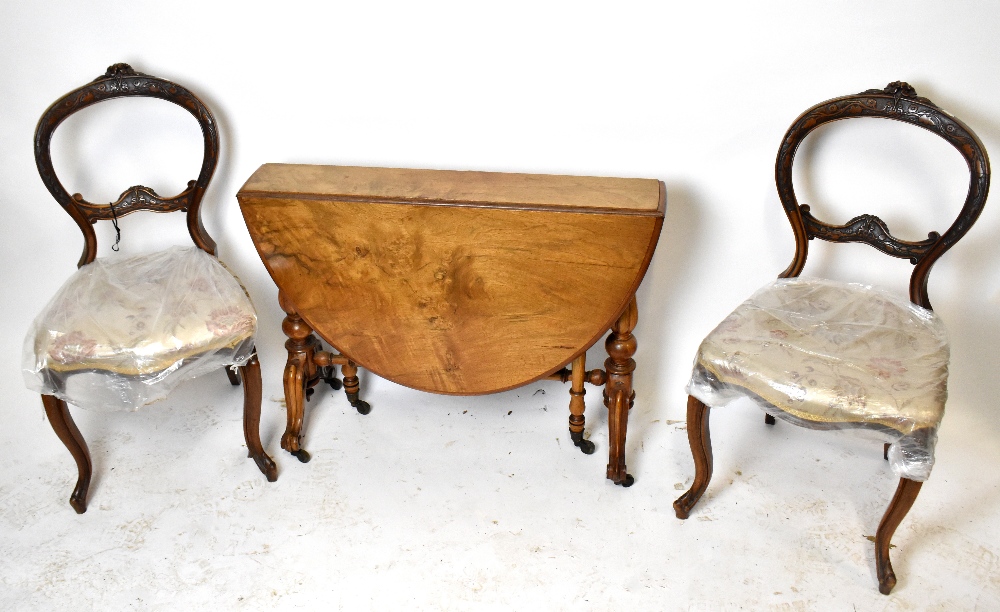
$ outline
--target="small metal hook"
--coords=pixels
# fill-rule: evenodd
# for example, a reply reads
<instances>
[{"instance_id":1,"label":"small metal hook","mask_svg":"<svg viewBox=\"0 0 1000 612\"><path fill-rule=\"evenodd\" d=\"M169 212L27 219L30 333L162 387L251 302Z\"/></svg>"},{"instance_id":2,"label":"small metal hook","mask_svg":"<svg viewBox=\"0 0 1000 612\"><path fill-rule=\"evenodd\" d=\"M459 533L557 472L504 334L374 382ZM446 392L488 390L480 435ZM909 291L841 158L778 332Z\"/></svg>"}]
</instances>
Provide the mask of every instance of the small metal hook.
<instances>
[{"instance_id":1,"label":"small metal hook","mask_svg":"<svg viewBox=\"0 0 1000 612\"><path fill-rule=\"evenodd\" d=\"M116 233L115 244L111 247L113 251L118 252L119 250L118 244L119 245L121 236L121 232L117 222L117 215L115 210L114 203L109 204L112 214L112 220Z\"/></svg>"}]
</instances>

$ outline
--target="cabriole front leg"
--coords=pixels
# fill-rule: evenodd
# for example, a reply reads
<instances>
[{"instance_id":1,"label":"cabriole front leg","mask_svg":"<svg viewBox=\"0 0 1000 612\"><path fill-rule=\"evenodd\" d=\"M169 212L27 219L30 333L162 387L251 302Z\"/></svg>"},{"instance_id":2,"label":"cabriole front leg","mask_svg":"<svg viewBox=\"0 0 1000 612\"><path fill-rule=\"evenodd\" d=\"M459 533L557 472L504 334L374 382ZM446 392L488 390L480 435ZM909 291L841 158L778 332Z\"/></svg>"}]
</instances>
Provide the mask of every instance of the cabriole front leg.
<instances>
[{"instance_id":1,"label":"cabriole front leg","mask_svg":"<svg viewBox=\"0 0 1000 612\"><path fill-rule=\"evenodd\" d=\"M269 482L274 482L277 478L276 466L272 459L266 454L261 443L259 431L262 399L262 385L259 361L255 351L248 363L240 368L240 373L244 387L244 434L249 454Z\"/></svg>"},{"instance_id":2,"label":"cabriole front leg","mask_svg":"<svg viewBox=\"0 0 1000 612\"><path fill-rule=\"evenodd\" d=\"M626 472L625 449L628 415L632 400L632 378L636 365L632 357L636 353L637 342L632 332L637 322L637 305L634 295L628 305L612 328L612 332L606 341L606 347L609 357L605 363L607 378L605 393L605 403L609 410L609 463L607 467L607 477L617 484L627 487L634 483L634 478Z\"/></svg>"},{"instance_id":3,"label":"cabriole front leg","mask_svg":"<svg viewBox=\"0 0 1000 612\"><path fill-rule=\"evenodd\" d=\"M687 411L687 432L695 466L695 476L691 488L673 503L677 518L682 519L688 518L690 511L704 493L711 479L713 471L713 456L710 437L709 422L710 408L693 396L689 396Z\"/></svg>"},{"instance_id":4,"label":"cabriole front leg","mask_svg":"<svg viewBox=\"0 0 1000 612\"><path fill-rule=\"evenodd\" d=\"M922 482L901 478L895 494L888 507L877 530L875 539L877 575L879 584L879 591L883 594L888 595L896 584L897 580L890 561L889 552L891 539L896 529L912 506L922 486Z\"/></svg>"},{"instance_id":5,"label":"cabriole front leg","mask_svg":"<svg viewBox=\"0 0 1000 612\"><path fill-rule=\"evenodd\" d=\"M70 499L70 504L79 515L87 510L87 497L92 474L92 465L88 447L70 414L66 403L62 400L50 395L42 395L42 401L48 419L56 434L70 452L77 464L78 470L78 480Z\"/></svg>"}]
</instances>

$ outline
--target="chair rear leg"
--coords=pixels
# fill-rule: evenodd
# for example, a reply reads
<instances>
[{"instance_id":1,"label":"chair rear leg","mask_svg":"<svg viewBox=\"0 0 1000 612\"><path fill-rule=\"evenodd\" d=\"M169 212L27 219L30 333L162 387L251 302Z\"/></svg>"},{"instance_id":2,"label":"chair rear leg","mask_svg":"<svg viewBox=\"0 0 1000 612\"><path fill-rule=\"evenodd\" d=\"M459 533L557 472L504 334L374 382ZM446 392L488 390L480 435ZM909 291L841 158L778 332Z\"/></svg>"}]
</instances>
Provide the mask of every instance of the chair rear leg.
<instances>
[{"instance_id":1,"label":"chair rear leg","mask_svg":"<svg viewBox=\"0 0 1000 612\"><path fill-rule=\"evenodd\" d=\"M253 458L260 471L264 474L269 482L274 482L277 478L276 465L263 449L260 439L259 430L262 399L262 382L259 361L255 352L247 364L240 367L240 372L244 385L244 416L243 420L245 440L249 451L249 456Z\"/></svg>"},{"instance_id":2,"label":"chair rear leg","mask_svg":"<svg viewBox=\"0 0 1000 612\"><path fill-rule=\"evenodd\" d=\"M895 494L886 511L877 530L875 544L876 552L877 575L879 583L879 591L883 594L888 595L895 585L897 581L891 565L889 554L890 542L894 532L913 504L922 485L922 482L901 478Z\"/></svg>"},{"instance_id":3,"label":"chair rear leg","mask_svg":"<svg viewBox=\"0 0 1000 612\"><path fill-rule=\"evenodd\" d=\"M88 447L70 414L66 402L51 395L42 395L42 402L48 419L56 434L70 452L77 464L78 470L78 480L70 499L70 504L77 513L82 514L87 510L87 499L92 473L92 465Z\"/></svg>"},{"instance_id":4,"label":"chair rear leg","mask_svg":"<svg viewBox=\"0 0 1000 612\"><path fill-rule=\"evenodd\" d=\"M240 383L240 379L236 372L229 366L225 366L224 369L229 379L230 383L234 386L238 386Z\"/></svg>"},{"instance_id":5,"label":"chair rear leg","mask_svg":"<svg viewBox=\"0 0 1000 612\"><path fill-rule=\"evenodd\" d=\"M709 425L710 407L693 397L689 395L687 413L687 427L688 437L695 465L695 476L691 488L673 503L677 518L687 519L690 511L704 493L711 479L713 468L713 456L711 444Z\"/></svg>"}]
</instances>

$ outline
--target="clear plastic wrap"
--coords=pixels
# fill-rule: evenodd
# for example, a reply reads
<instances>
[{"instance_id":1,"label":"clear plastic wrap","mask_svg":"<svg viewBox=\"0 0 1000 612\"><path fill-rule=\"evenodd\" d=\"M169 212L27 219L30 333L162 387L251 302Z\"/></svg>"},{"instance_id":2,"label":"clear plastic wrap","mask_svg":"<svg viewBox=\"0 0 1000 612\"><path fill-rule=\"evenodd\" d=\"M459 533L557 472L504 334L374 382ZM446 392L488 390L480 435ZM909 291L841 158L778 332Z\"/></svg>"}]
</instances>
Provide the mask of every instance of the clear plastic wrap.
<instances>
[{"instance_id":1,"label":"clear plastic wrap","mask_svg":"<svg viewBox=\"0 0 1000 612\"><path fill-rule=\"evenodd\" d=\"M723 407L740 398L748 398L771 415L811 429L864 429L891 443L888 459L896 475L921 482L929 477L934 461L934 449L947 395L949 350L945 328L934 313L882 290L863 285L809 278L781 279L762 288L720 323L700 346L687 392L709 406Z\"/></svg>"},{"instance_id":2,"label":"clear plastic wrap","mask_svg":"<svg viewBox=\"0 0 1000 612\"><path fill-rule=\"evenodd\" d=\"M80 407L98 410L134 410L165 397L181 381L231 365L244 365L252 355L257 324L255 311L242 285L216 258L196 247L177 247L143 256L102 258L80 268L65 283L34 322L26 338L23 355L24 378L28 389L55 396Z\"/></svg>"}]
</instances>

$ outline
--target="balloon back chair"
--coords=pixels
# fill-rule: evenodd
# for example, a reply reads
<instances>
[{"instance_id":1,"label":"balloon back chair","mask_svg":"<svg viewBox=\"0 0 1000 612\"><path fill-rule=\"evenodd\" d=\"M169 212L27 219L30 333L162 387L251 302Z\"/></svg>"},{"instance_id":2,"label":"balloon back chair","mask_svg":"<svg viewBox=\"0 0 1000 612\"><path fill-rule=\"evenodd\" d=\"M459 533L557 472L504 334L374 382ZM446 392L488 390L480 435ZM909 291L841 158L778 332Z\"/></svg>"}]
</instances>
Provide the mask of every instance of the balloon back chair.
<instances>
[{"instance_id":1,"label":"balloon back chair","mask_svg":"<svg viewBox=\"0 0 1000 612\"><path fill-rule=\"evenodd\" d=\"M811 107L795 121L784 136L776 160L776 188L794 233L796 248L793 261L777 280L760 290L725 319L700 345L688 390L687 429L696 471L691 488L673 503L677 517L684 520L705 491L712 474L713 462L709 428L709 406L721 406L746 397L766 411L765 422L773 426L775 416L797 425L820 430L868 430L883 439L885 457L901 480L876 532L875 547L879 590L887 595L896 583L889 557L890 539L931 472L935 441L945 406L949 350L942 324L932 311L926 287L931 266L971 228L984 206L989 186L989 162L982 144L968 127L924 98L905 82L895 82L884 88L833 99ZM807 205L799 205L792 184L792 160L803 139L815 129L830 122L857 117L886 118L922 127L953 145L966 161L971 175L967 197L958 217L944 233L931 232L925 240L911 242L893 238L883 219L864 213L839 226L815 219ZM863 242L890 256L908 259L914 266L909 284L909 300L863 285L799 277L807 258L809 241L816 238L830 242Z\"/></svg>"},{"instance_id":2,"label":"balloon back chair","mask_svg":"<svg viewBox=\"0 0 1000 612\"><path fill-rule=\"evenodd\" d=\"M216 246L200 220L200 203L217 164L220 145L216 121L207 107L187 89L167 80L139 73L126 64L116 64L100 77L58 99L43 113L35 132L34 149L37 167L47 189L78 225L85 239L77 270L36 319L24 345L24 374L28 387L41 393L44 410L55 432L77 462L79 477L69 503L79 513L85 513L92 469L88 447L68 410L67 403L98 410L135 409L161 399L180 381L224 367L232 385L244 385L244 436L250 455L270 482L276 479L276 466L262 448L259 433L262 387L260 369L254 345L257 317L241 283L216 258ZM67 192L54 172L50 149L53 131L70 115L100 102L121 97L155 97L180 106L198 120L204 139L204 155L200 173L179 195L164 198L145 186L131 186L112 204L94 204ZM160 212L185 211L193 247L176 247L150 255L96 258L97 242L93 225L99 220L112 220L117 231L117 218L141 210Z\"/></svg>"}]
</instances>

